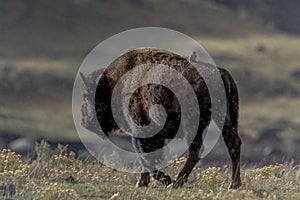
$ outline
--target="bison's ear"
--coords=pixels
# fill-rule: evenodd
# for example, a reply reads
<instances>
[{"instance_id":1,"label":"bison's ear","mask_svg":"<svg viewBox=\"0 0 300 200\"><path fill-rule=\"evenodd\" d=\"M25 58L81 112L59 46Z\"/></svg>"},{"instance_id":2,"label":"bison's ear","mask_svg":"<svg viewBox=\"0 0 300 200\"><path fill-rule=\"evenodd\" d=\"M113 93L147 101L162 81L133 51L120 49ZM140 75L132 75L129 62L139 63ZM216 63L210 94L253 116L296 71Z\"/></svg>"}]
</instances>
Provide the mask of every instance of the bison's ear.
<instances>
[{"instance_id":1,"label":"bison's ear","mask_svg":"<svg viewBox=\"0 0 300 200\"><path fill-rule=\"evenodd\" d=\"M86 76L81 72L79 72L81 78L85 86L88 87L89 83L89 82Z\"/></svg>"}]
</instances>

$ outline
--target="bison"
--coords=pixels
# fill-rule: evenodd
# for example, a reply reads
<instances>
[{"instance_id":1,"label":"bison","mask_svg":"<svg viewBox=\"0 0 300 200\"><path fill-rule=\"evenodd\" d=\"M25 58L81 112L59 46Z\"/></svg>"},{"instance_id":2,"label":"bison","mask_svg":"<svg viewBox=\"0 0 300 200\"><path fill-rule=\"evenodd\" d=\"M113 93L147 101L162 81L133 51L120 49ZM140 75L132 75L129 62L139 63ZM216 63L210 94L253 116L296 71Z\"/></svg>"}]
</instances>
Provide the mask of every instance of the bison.
<instances>
[{"instance_id":1,"label":"bison","mask_svg":"<svg viewBox=\"0 0 300 200\"><path fill-rule=\"evenodd\" d=\"M111 103L113 89L121 77L136 66L143 64L164 64L181 73L193 88L196 94L199 105L200 112L199 126L196 134L188 149L188 157L184 166L173 183L169 176L159 170L151 170L142 173L136 186L147 186L150 181L150 174L155 179L167 185L171 184L176 188L183 185L187 180L193 168L200 159L200 152L203 141L202 137L209 124L212 119L211 114L211 101L207 85L188 59L168 51L152 48L140 48L128 52L122 55L117 59L105 70L102 69L96 70L87 76L80 72L80 75L84 83L83 91L82 118L81 124L87 129L96 133L98 132L99 124L107 137L119 128L113 117ZM154 151L163 147L166 140L174 138L180 122L181 115L177 100L173 93L164 86L153 84L146 84L134 91L130 99L129 108L129 112L133 120L137 125L144 126L149 124L151 120L149 113L150 106L154 104L160 104L166 109L167 117L165 123L161 131L150 137L145 138L136 136L131 138L136 152L142 153L146 153ZM226 113L225 122L222 128L222 134L232 162L232 182L230 188L234 189L241 186L240 173L240 162L241 140L238 134L238 123L239 101L238 89L232 77L228 71L222 68L218 68L211 66L213 70L218 70L221 76L224 86L226 94ZM130 86L130 81L128 81L123 90ZM201 65L210 66L209 64L198 62ZM91 107L95 108L95 113L91 112ZM126 95L126 91L119 96ZM145 70L139 73L147 73ZM93 87L98 89L91 91Z\"/></svg>"}]
</instances>

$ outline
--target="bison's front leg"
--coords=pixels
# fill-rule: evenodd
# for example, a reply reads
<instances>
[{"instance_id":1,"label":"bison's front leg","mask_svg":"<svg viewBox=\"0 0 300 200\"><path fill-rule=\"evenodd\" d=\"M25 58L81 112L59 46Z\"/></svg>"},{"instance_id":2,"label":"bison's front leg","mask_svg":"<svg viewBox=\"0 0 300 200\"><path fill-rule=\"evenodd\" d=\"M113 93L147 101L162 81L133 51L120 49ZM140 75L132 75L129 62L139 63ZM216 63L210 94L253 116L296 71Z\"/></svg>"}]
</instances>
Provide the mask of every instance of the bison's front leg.
<instances>
[{"instance_id":1,"label":"bison's front leg","mask_svg":"<svg viewBox=\"0 0 300 200\"><path fill-rule=\"evenodd\" d=\"M140 161L143 166L148 172L146 172L142 173L140 179L137 184L138 187L146 186L150 183L150 171L152 171L151 174L154 179L159 181L160 182L165 185L168 185L172 183L172 182L171 178L167 175L160 171L155 169L156 162L158 162L164 158L160 157L156 157L150 154L153 152L164 147L164 138L159 136L154 136L150 138L133 138L133 145L137 153L141 153ZM159 155L162 156L164 155Z\"/></svg>"},{"instance_id":2,"label":"bison's front leg","mask_svg":"<svg viewBox=\"0 0 300 200\"><path fill-rule=\"evenodd\" d=\"M189 155L187 160L184 166L178 175L178 176L173 186L175 188L177 188L181 186L186 182L187 182L188 178L194 167L200 159L200 157L199 155L202 144L202 136L196 136L195 140L191 145L189 148Z\"/></svg>"}]
</instances>

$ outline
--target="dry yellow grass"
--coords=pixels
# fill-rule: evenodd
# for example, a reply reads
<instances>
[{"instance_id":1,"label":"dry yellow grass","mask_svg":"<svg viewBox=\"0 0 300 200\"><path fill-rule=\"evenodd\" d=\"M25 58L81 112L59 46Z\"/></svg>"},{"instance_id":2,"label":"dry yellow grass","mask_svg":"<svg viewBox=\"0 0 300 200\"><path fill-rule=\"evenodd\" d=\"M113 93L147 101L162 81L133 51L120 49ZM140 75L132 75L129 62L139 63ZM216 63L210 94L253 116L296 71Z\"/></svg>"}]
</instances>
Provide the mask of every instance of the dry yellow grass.
<instances>
[{"instance_id":1,"label":"dry yellow grass","mask_svg":"<svg viewBox=\"0 0 300 200\"><path fill-rule=\"evenodd\" d=\"M24 164L21 160L20 156L9 150L2 150L0 153L0 183L9 183L16 186L16 192L15 199L127 199L224 199L295 199L299 198L300 174L299 166L294 166L291 164L277 164L254 169L248 169L242 170L241 176L243 185L239 190L229 190L228 188L230 181L230 170L226 167L220 168L212 167L205 169L195 168L188 182L183 188L178 189L168 188L153 180L151 184L148 188L135 188L135 183L139 175L120 172L116 171L105 166L96 160L87 162L83 162L75 158L75 154L71 152L67 154L66 147L60 146L53 151L49 149L49 144L42 142L36 146L37 155L37 159L29 164ZM171 174L175 174L182 166L185 159L183 158L163 170Z\"/></svg>"}]
</instances>

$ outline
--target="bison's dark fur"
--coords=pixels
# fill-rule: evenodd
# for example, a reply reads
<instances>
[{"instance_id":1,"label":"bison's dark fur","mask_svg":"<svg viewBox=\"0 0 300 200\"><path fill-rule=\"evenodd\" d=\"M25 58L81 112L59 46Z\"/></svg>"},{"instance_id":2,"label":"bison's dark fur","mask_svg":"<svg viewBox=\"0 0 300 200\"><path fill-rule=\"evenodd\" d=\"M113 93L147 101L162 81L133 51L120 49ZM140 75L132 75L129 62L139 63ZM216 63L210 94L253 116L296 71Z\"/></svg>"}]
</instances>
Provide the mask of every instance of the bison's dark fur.
<instances>
[{"instance_id":1,"label":"bison's dark fur","mask_svg":"<svg viewBox=\"0 0 300 200\"><path fill-rule=\"evenodd\" d=\"M196 136L189 148L189 155L186 163L174 183L175 187L183 185L187 180L193 168L200 159L199 154L202 143L202 134L209 124L211 119L211 101L207 86L191 63L187 59L175 54L162 50L150 48L144 48L128 52L115 61L113 66L104 71L99 69L86 77L81 73L81 76L85 84L83 95L84 102L82 106L82 125L91 131L98 132L95 123L99 122L106 135L109 135L113 130L118 128L112 116L111 107L111 98L112 90L116 84L124 74L137 65L153 63L168 65L170 67L178 71L189 81L197 95L201 115L198 131ZM139 152L151 152L163 147L165 139L173 139L177 131L180 115L176 99L172 93L164 87L157 85L150 84L140 88L134 93L129 106L130 113L136 124L141 125L147 125L150 121L148 110L150 105L154 103L162 104L165 108L168 114L166 122L167 125L157 134L148 138L133 138L135 150ZM241 185L240 174L240 153L241 141L238 135L238 120L239 100L237 87L229 72L222 68L217 68L221 75L225 88L227 103L227 112L224 126L222 132L223 137L232 161L232 181L231 188L237 188ZM171 184L171 178L162 172L156 170L152 172L154 178L165 184ZM144 172L141 176L138 186L148 186L150 179L150 172ZM90 90L92 84L98 84L97 85L96 96L90 95L94 93ZM97 116L94 116L90 111L91 106L95 106ZM102 76L97 83L96 80L102 73ZM199 63L207 66L209 64Z\"/></svg>"}]
</instances>

